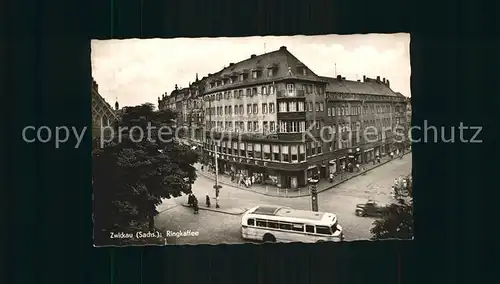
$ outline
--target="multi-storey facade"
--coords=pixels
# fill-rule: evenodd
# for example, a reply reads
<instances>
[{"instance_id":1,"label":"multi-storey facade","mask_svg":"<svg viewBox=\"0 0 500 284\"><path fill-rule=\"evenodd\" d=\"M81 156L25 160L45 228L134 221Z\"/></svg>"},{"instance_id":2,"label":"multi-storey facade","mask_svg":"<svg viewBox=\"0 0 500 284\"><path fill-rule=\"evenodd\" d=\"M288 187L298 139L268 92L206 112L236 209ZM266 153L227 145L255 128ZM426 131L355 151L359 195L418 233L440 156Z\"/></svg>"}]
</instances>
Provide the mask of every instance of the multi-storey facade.
<instances>
[{"instance_id":1,"label":"multi-storey facade","mask_svg":"<svg viewBox=\"0 0 500 284\"><path fill-rule=\"evenodd\" d=\"M213 158L216 151L219 155L219 167L221 171L240 173L250 176L255 173L262 174L266 182L287 188L296 188L306 184L308 175L307 151L318 148L317 143L312 141L319 137L319 128L309 136L305 134L308 120L324 120L324 95L326 84L323 80L283 47L278 50L258 56L253 55L247 60L234 64L213 75L209 75L205 95L205 118L208 129L214 130L206 139L205 146ZM306 111L308 107L318 105L310 112Z\"/></svg>"},{"instance_id":2,"label":"multi-storey facade","mask_svg":"<svg viewBox=\"0 0 500 284\"><path fill-rule=\"evenodd\" d=\"M211 74L182 91L176 90L168 97L162 98L160 105L178 110L183 121L192 122L194 117L198 124L188 126L199 130L199 126L205 126L206 132L196 138L203 141L204 152L208 154L208 160L213 163L217 152L219 170L226 173L233 172L249 176L256 173L262 174L265 183L291 189L307 185L307 178L319 172L322 177L327 177L329 172L337 172L349 163L365 163L398 148L392 139L394 134L390 127L401 124L406 126L405 97L391 91L388 80L364 78L363 82L347 80L343 77L331 78L318 76L284 47L278 50L257 56L252 54L247 60L232 64L215 74ZM376 130L365 134L368 128ZM181 95L183 104L177 103ZM198 100L202 98L202 104L195 104Z\"/></svg>"}]
</instances>

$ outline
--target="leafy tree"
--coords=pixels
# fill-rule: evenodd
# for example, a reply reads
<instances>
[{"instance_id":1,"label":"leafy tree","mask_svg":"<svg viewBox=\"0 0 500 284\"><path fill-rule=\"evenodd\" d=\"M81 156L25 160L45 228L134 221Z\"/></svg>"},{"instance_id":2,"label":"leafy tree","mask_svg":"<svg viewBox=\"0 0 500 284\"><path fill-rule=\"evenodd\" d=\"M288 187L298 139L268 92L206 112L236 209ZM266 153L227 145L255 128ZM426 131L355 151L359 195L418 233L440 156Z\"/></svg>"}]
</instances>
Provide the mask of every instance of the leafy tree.
<instances>
[{"instance_id":1,"label":"leafy tree","mask_svg":"<svg viewBox=\"0 0 500 284\"><path fill-rule=\"evenodd\" d=\"M191 185L196 178L196 172L193 165L198 159L197 153L193 151L188 147L177 142L174 121L176 113L169 110L155 111L153 104L145 104L137 106L126 108L121 118L114 126L113 141L106 143L101 149L98 143L94 143L93 154L93 172L94 238L104 240L109 239L109 232L120 232L141 229L154 230L154 218L158 213L156 208L161 202L162 198L178 197L183 193L190 193Z\"/></svg>"},{"instance_id":2,"label":"leafy tree","mask_svg":"<svg viewBox=\"0 0 500 284\"><path fill-rule=\"evenodd\" d=\"M382 219L374 221L371 231L374 240L397 238L398 239L410 239L414 237L413 214L412 179L410 175L403 179L404 181L395 185L394 188L394 197L396 201L388 206L387 207L387 213Z\"/></svg>"}]
</instances>

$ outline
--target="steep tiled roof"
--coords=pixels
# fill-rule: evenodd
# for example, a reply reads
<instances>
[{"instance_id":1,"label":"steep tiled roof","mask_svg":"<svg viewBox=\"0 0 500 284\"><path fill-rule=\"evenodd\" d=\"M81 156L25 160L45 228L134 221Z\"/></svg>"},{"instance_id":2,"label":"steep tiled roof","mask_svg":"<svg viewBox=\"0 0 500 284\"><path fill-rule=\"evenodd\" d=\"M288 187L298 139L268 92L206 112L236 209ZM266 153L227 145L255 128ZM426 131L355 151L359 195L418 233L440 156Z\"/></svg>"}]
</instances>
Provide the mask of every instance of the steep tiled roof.
<instances>
[{"instance_id":1,"label":"steep tiled roof","mask_svg":"<svg viewBox=\"0 0 500 284\"><path fill-rule=\"evenodd\" d=\"M387 85L382 82L379 82L373 79L369 78L365 82L353 81L344 79L340 80L335 78L327 77L320 77L324 80L328 82L326 89L327 92L343 93L358 94L377 95L392 96L398 96L395 92L390 89Z\"/></svg>"},{"instance_id":2,"label":"steep tiled roof","mask_svg":"<svg viewBox=\"0 0 500 284\"><path fill-rule=\"evenodd\" d=\"M282 47L278 50L248 58L248 59L232 64L216 73L209 75L208 82L213 81L228 77L232 75L234 76L243 72L249 72L257 69L266 72L267 68L274 68L274 74L270 80L277 80L282 78L291 76L300 79L314 79L321 80L318 75L317 75L299 60L284 47ZM306 67L308 71L306 76L303 75L297 67ZM251 76L245 83L253 80ZM262 77L255 80L256 81L262 80ZM263 78L267 78L267 74L265 74Z\"/></svg>"},{"instance_id":3,"label":"steep tiled roof","mask_svg":"<svg viewBox=\"0 0 500 284\"><path fill-rule=\"evenodd\" d=\"M92 115L93 121L99 121L101 116L102 117L106 117L113 121L117 119L118 119L112 107L105 100L99 93L98 88L98 86L95 80L93 78L92 85Z\"/></svg>"}]
</instances>

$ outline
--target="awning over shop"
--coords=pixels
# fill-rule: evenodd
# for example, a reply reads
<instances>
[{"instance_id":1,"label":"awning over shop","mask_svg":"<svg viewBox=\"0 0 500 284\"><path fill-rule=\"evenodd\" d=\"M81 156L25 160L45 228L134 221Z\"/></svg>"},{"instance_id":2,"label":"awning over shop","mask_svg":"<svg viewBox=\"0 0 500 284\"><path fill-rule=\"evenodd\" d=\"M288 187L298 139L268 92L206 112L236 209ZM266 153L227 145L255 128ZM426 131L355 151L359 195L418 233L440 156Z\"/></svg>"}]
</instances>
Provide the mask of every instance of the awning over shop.
<instances>
[{"instance_id":1,"label":"awning over shop","mask_svg":"<svg viewBox=\"0 0 500 284\"><path fill-rule=\"evenodd\" d=\"M312 169L317 168L317 165L310 165L312 166L308 166L308 170Z\"/></svg>"}]
</instances>

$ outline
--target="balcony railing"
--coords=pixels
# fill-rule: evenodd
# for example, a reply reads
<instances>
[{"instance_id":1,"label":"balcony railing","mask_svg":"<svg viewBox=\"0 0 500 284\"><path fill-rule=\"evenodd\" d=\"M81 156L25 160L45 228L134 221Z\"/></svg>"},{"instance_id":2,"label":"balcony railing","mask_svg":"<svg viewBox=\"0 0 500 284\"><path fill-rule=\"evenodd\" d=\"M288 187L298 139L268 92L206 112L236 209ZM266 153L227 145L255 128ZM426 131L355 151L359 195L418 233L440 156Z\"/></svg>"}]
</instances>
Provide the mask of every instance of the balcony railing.
<instances>
[{"instance_id":1,"label":"balcony railing","mask_svg":"<svg viewBox=\"0 0 500 284\"><path fill-rule=\"evenodd\" d=\"M277 93L277 98L289 98L300 97L304 97L305 95L305 94L304 90L296 90L292 92L290 92L287 90L278 90Z\"/></svg>"}]
</instances>

